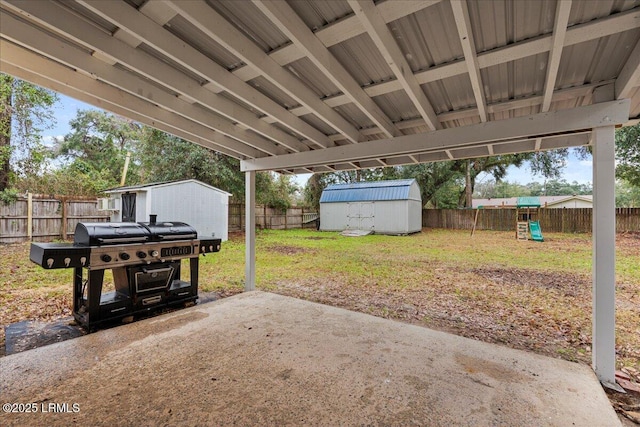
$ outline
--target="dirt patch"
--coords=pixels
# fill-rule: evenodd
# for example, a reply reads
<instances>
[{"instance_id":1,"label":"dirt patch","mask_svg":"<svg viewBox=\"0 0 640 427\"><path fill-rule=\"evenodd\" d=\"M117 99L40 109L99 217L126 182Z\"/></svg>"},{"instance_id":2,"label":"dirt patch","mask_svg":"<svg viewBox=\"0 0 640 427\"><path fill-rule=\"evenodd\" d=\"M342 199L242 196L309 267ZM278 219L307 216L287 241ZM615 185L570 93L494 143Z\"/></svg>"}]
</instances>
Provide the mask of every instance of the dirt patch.
<instances>
[{"instance_id":1,"label":"dirt patch","mask_svg":"<svg viewBox=\"0 0 640 427\"><path fill-rule=\"evenodd\" d=\"M640 232L629 232L625 233L616 235L616 247L618 251L623 251L631 254L640 252Z\"/></svg>"},{"instance_id":2,"label":"dirt patch","mask_svg":"<svg viewBox=\"0 0 640 427\"><path fill-rule=\"evenodd\" d=\"M293 246L283 245L271 245L266 248L266 250L272 253L277 253L285 255L296 255L305 253L309 253L313 252L312 250L305 248Z\"/></svg>"},{"instance_id":3,"label":"dirt patch","mask_svg":"<svg viewBox=\"0 0 640 427\"><path fill-rule=\"evenodd\" d=\"M528 286L534 288L543 288L556 291L566 296L572 296L585 295L590 288L591 281L589 277L571 274L565 274L557 272L550 273L546 272L508 268L477 268L470 271L492 281L497 284Z\"/></svg>"}]
</instances>

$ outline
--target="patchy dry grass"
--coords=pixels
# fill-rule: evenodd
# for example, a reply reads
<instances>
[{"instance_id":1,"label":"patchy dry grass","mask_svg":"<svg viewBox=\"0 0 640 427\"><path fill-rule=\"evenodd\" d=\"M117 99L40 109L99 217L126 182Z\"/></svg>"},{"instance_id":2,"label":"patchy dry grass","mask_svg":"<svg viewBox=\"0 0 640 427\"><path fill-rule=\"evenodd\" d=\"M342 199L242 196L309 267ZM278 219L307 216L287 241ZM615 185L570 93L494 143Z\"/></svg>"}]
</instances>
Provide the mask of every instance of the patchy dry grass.
<instances>
[{"instance_id":1,"label":"patchy dry grass","mask_svg":"<svg viewBox=\"0 0 640 427\"><path fill-rule=\"evenodd\" d=\"M591 331L591 235L545 234L545 243L515 241L513 233L480 231L472 239L467 231L427 230L411 236L385 236L377 235L354 238L308 230L262 231L257 234L257 283L261 289L434 328L485 341L499 343L573 361L590 363ZM0 326L24 319L51 319L71 314L72 270L46 271L29 262L28 244L0 246ZM616 339L619 365L640 369L640 235L620 235L617 244L617 324ZM242 235L233 235L220 252L201 258L200 285L202 291L219 291L226 295L242 291L244 275L244 239Z\"/></svg>"}]
</instances>

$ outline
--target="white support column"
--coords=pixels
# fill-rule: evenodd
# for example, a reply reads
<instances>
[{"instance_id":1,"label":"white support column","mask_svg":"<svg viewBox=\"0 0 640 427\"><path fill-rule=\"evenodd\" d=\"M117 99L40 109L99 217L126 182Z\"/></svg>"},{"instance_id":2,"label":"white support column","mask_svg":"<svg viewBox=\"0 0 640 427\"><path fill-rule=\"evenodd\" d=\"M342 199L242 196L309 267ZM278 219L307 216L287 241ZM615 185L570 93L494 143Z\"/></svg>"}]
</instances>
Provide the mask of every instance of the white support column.
<instances>
[{"instance_id":1,"label":"white support column","mask_svg":"<svg viewBox=\"0 0 640 427\"><path fill-rule=\"evenodd\" d=\"M245 173L245 233L246 248L245 257L245 291L251 291L255 290L256 275L255 262L255 213L255 171L250 171Z\"/></svg>"},{"instance_id":2,"label":"white support column","mask_svg":"<svg viewBox=\"0 0 640 427\"><path fill-rule=\"evenodd\" d=\"M602 384L610 388L617 388L615 381L615 249L616 229L615 206L615 145L614 141L615 133L615 126L606 126L593 129L593 221L593 306L592 321L593 325L592 354L592 366L598 378Z\"/></svg>"}]
</instances>

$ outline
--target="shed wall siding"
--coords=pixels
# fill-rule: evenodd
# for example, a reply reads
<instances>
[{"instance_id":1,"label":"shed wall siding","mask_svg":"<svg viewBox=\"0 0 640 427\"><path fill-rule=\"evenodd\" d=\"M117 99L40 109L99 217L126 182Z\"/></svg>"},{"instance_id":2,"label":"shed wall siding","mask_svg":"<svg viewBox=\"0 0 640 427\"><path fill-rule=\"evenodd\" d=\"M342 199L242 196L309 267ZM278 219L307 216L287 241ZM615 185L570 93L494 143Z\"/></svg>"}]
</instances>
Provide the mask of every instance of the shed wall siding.
<instances>
[{"instance_id":1,"label":"shed wall siding","mask_svg":"<svg viewBox=\"0 0 640 427\"><path fill-rule=\"evenodd\" d=\"M184 222L195 228L200 238L206 238L213 237L220 238L224 241L228 240L228 206L229 194L192 181L187 181L174 184L149 187L136 192L136 222L148 222L151 214L157 215L157 221L175 221ZM120 222L122 217L121 211L113 211L111 215L111 222ZM109 196L121 200L121 192Z\"/></svg>"},{"instance_id":2,"label":"shed wall siding","mask_svg":"<svg viewBox=\"0 0 640 427\"><path fill-rule=\"evenodd\" d=\"M413 200L398 200L396 201L356 202L330 203L323 203L320 207L320 229L323 231L342 231L350 228L354 229L355 222L349 218L350 212L356 212L352 205L366 203L373 205L373 230L379 234L407 234L421 231L422 225L422 219L421 202Z\"/></svg>"},{"instance_id":3,"label":"shed wall siding","mask_svg":"<svg viewBox=\"0 0 640 427\"><path fill-rule=\"evenodd\" d=\"M421 194L419 185L415 181L410 185L409 198L411 200L421 202Z\"/></svg>"},{"instance_id":4,"label":"shed wall siding","mask_svg":"<svg viewBox=\"0 0 640 427\"><path fill-rule=\"evenodd\" d=\"M187 223L196 229L200 238L206 238L214 236L224 241L228 240L228 196L224 193L211 189L194 182L187 182L174 185L166 185L153 188L153 194L150 205L151 210L150 214L158 214L158 221L178 221Z\"/></svg>"}]
</instances>

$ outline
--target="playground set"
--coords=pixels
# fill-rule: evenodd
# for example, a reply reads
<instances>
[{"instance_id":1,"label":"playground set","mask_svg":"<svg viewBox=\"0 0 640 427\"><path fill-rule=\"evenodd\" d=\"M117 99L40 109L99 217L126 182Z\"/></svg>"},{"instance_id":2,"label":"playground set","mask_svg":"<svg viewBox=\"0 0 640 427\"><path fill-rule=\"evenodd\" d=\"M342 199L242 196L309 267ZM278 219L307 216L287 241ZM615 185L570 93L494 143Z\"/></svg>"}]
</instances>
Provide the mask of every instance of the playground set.
<instances>
[{"instance_id":1,"label":"playground set","mask_svg":"<svg viewBox=\"0 0 640 427\"><path fill-rule=\"evenodd\" d=\"M531 240L543 242L544 241L541 230L539 219L539 210L541 206L540 199L537 197L518 197L516 207L516 238L519 240L529 240L530 235Z\"/></svg>"},{"instance_id":2,"label":"playground set","mask_svg":"<svg viewBox=\"0 0 640 427\"><path fill-rule=\"evenodd\" d=\"M541 203L539 197L518 197L516 203L516 239L521 240L529 240L544 242L540 225L539 216L539 211L541 207ZM475 233L479 211L490 207L477 206L471 236ZM513 207L513 205L509 206L503 205L495 208L500 208Z\"/></svg>"}]
</instances>

